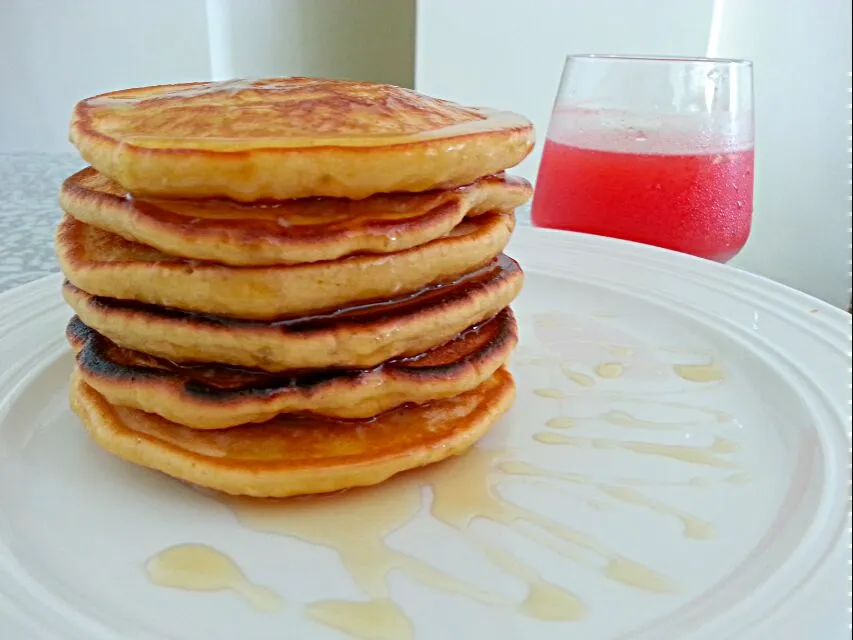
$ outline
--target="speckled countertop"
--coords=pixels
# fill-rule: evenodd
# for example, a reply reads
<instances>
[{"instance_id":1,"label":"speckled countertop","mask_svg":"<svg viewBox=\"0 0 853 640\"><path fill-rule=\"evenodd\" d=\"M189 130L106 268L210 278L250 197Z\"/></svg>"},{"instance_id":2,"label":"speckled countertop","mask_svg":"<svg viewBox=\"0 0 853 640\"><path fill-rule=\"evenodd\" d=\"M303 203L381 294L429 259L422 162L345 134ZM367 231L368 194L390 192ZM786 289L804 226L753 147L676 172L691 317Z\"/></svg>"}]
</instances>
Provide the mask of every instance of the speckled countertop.
<instances>
[{"instance_id":1,"label":"speckled countertop","mask_svg":"<svg viewBox=\"0 0 853 640\"><path fill-rule=\"evenodd\" d=\"M58 190L63 180L86 164L73 153L64 154L0 153L0 292L26 283L58 270L54 256L52 242L54 227L62 216L57 201Z\"/></svg>"}]
</instances>

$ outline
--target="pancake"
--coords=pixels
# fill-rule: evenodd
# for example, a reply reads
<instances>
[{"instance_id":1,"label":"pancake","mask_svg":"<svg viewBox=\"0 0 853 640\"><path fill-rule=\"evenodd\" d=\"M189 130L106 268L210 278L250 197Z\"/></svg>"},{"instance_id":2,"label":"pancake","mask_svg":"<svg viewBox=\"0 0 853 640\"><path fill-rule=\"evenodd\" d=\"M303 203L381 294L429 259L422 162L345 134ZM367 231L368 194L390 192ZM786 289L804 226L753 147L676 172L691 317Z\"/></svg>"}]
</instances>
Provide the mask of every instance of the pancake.
<instances>
[{"instance_id":1,"label":"pancake","mask_svg":"<svg viewBox=\"0 0 853 640\"><path fill-rule=\"evenodd\" d=\"M520 163L532 149L534 137L532 123L517 114L461 106L394 86L373 83L303 78L277 78L154 86L106 93L80 101L73 110L69 137L87 163L135 195L186 198L222 197L240 201L275 200L320 196L360 199L377 193L414 192L461 186Z\"/></svg>"},{"instance_id":2,"label":"pancake","mask_svg":"<svg viewBox=\"0 0 853 640\"><path fill-rule=\"evenodd\" d=\"M463 453L476 443L511 405L516 391L511 376L503 367L477 388L457 396L424 405L407 405L367 421L342 421L306 416L280 416L265 423L217 431L204 431L187 428L140 410L112 406L74 372L70 387L70 404L98 445L129 462L157 470L184 481L229 494L262 497L281 497L330 492L355 487L377 484L402 471L427 465Z\"/></svg>"},{"instance_id":3,"label":"pancake","mask_svg":"<svg viewBox=\"0 0 853 640\"><path fill-rule=\"evenodd\" d=\"M61 188L60 203L65 211L80 221L138 243L149 245L167 254L237 266L257 266L333 260L356 253L391 253L420 245L450 233L466 216L493 211L511 211L529 200L532 190L528 181L503 175L489 176L464 187L414 194L383 194L356 201L337 198L312 198L248 205L226 200L143 200L132 197L116 183L88 167L68 178Z\"/></svg>"},{"instance_id":4,"label":"pancake","mask_svg":"<svg viewBox=\"0 0 853 640\"><path fill-rule=\"evenodd\" d=\"M265 320L338 308L352 303L381 300L414 292L431 285L455 279L486 264L502 251L508 241L514 225L513 214L487 213L463 221L448 235L423 245L392 254L354 256L342 260L274 267L234 267L173 257L142 244L129 242L121 237L85 224L67 215L58 226L55 243L60 268L70 282L91 294L146 303L190 311L247 319Z\"/></svg>"},{"instance_id":5,"label":"pancake","mask_svg":"<svg viewBox=\"0 0 853 640\"><path fill-rule=\"evenodd\" d=\"M517 341L517 327L511 311L507 309L494 318L467 330L451 341L429 352L414 357L390 361L371 369L302 371L279 374L214 365L185 366L119 347L88 327L77 317L72 318L66 330L68 341L77 353L76 361L80 378L112 404L157 414L170 421L196 429L219 429L268 420L282 413L307 413L337 418L369 418L407 403L421 404L454 396L479 386L507 361Z\"/></svg>"},{"instance_id":6,"label":"pancake","mask_svg":"<svg viewBox=\"0 0 853 640\"><path fill-rule=\"evenodd\" d=\"M495 315L515 299L523 285L523 274L517 263L504 254L486 266L452 283L434 287L406 297L382 303L339 309L335 313L273 322L245 321L193 313L90 295L67 282L63 285L63 296L83 322L119 345L181 363L210 362L277 372L295 369L324 368L363 368L375 366L389 359L416 355L442 344L466 329Z\"/></svg>"}]
</instances>

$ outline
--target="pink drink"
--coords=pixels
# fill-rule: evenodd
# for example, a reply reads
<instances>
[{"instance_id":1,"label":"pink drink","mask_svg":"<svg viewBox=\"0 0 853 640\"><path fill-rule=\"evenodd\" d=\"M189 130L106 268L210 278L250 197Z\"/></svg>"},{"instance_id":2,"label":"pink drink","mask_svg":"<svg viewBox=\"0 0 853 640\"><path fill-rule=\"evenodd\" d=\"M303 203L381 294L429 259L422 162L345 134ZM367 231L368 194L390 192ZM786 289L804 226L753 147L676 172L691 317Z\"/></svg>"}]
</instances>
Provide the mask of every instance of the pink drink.
<instances>
[{"instance_id":1,"label":"pink drink","mask_svg":"<svg viewBox=\"0 0 853 640\"><path fill-rule=\"evenodd\" d=\"M586 131L567 135L560 132L546 140L533 203L532 218L535 225L619 238L666 248L722 262L729 260L739 252L749 236L753 205L753 173L754 153L752 148L718 149L697 143L685 133L650 136L637 131L600 131L591 134Z\"/></svg>"}]
</instances>

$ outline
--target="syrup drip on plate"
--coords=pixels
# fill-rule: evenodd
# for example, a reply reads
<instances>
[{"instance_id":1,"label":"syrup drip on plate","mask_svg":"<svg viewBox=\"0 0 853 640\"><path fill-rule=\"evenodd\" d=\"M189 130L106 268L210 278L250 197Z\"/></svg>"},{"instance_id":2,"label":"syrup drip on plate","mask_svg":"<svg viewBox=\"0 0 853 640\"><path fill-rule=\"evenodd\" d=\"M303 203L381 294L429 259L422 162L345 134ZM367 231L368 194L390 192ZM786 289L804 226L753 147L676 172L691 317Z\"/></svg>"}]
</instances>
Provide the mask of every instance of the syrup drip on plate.
<instances>
[{"instance_id":1,"label":"syrup drip on plate","mask_svg":"<svg viewBox=\"0 0 853 640\"><path fill-rule=\"evenodd\" d=\"M254 609L265 612L273 612L284 608L284 600L272 590L252 583L228 556L207 545L195 544L183 544L170 547L153 556L146 564L146 570L151 582L158 585L194 591L215 591L230 590L242 597Z\"/></svg>"},{"instance_id":2,"label":"syrup drip on plate","mask_svg":"<svg viewBox=\"0 0 853 640\"><path fill-rule=\"evenodd\" d=\"M651 499L630 487L612 483L597 481L581 475L548 470L529 463L517 461L507 461L500 464L499 469L507 475L535 477L557 480L574 484L592 486L608 496L621 502L645 508L663 515L676 518L683 524L685 537L696 539L708 539L714 537L714 528L712 524L658 501Z\"/></svg>"},{"instance_id":3,"label":"syrup drip on plate","mask_svg":"<svg viewBox=\"0 0 853 640\"><path fill-rule=\"evenodd\" d=\"M710 487L715 481L698 475L679 481L618 478L599 479L547 469L511 457L506 450L489 451L476 447L463 456L390 479L380 485L322 496L276 500L221 498L241 524L255 531L283 536L334 550L363 597L319 601L305 605L304 613L314 621L354 637L384 640L413 639L415 627L388 589L388 574L397 571L429 588L459 595L486 606L512 609L522 616L549 621L577 621L588 615L582 600L565 586L547 581L510 551L480 537L471 525L482 519L507 528L587 570L631 588L663 595L677 590L671 579L625 556L589 534L503 498L499 490L502 481L532 479L565 486L584 485L600 493L601 500L586 499L589 506L618 504L643 509L680 522L685 537L700 541L714 536L713 524L646 495L638 489L644 486ZM544 423L548 429L531 435L540 444L623 451L645 456L663 457L704 468L733 470L719 481L737 485L751 481L727 456L737 451L736 442L719 436L707 445L666 444L629 440L575 437L566 432L593 418L618 427L642 430L674 431L699 422L664 423L637 418L626 411L611 410L595 418L556 416ZM387 537L422 515L427 506L432 517L469 542L472 550L526 590L524 597L511 598L387 544ZM275 594L249 582L240 570L225 556L201 545L179 545L163 552L148 562L149 577L155 584L206 591L231 589L259 610L272 610L283 601ZM709 382L722 379L720 367L713 362L702 365L672 365L676 375L689 382ZM733 421L729 414L682 403L647 400L651 403L700 411L719 424ZM624 365L608 361L592 369L598 378L621 377ZM583 388L595 384L594 378L559 365L565 377ZM570 395L554 387L534 389L535 396L561 401ZM424 487L433 495L431 501L425 501Z\"/></svg>"},{"instance_id":4,"label":"syrup drip on plate","mask_svg":"<svg viewBox=\"0 0 853 640\"><path fill-rule=\"evenodd\" d=\"M713 361L707 364L679 364L673 365L674 372L681 378L687 381L697 383L706 383L720 381L725 378L725 373L718 363Z\"/></svg>"},{"instance_id":5,"label":"syrup drip on plate","mask_svg":"<svg viewBox=\"0 0 853 640\"><path fill-rule=\"evenodd\" d=\"M586 448L605 449L622 449L645 455L660 456L669 458L683 462L725 468L736 468L735 464L719 455L731 453L737 451L737 445L732 441L718 436L711 445L704 446L682 445L620 440L601 438L582 438L572 437L550 431L544 431L534 434L533 438L539 443L553 445L566 445Z\"/></svg>"},{"instance_id":6,"label":"syrup drip on plate","mask_svg":"<svg viewBox=\"0 0 853 640\"><path fill-rule=\"evenodd\" d=\"M508 552L480 539L471 528L472 522L481 518L507 527L524 522L530 527L514 529L558 554L625 586L657 593L672 593L676 588L666 577L617 553L589 535L573 529L553 519L502 499L495 489L499 482L525 473L582 483L579 477L548 473L507 459L506 451L489 451L476 448L465 455L415 472L404 474L377 486L323 496L269 501L227 498L226 502L240 522L253 530L281 535L334 550L366 599L355 601L330 600L308 604L306 614L314 620L358 638L412 638L412 626L401 607L393 601L386 582L389 572L399 571L430 588L458 594L485 605L514 608L521 615L544 620L574 621L586 617L586 608L580 599L567 588L543 579L538 572ZM526 586L526 596L518 602L478 586L386 544L387 535L411 522L423 509L423 486L432 488L431 516L470 540L472 547L497 568ZM640 503L642 498L617 489L602 492L623 502ZM642 506L664 513L664 506L650 501ZM675 510L667 510L665 515L676 516Z\"/></svg>"},{"instance_id":7,"label":"syrup drip on plate","mask_svg":"<svg viewBox=\"0 0 853 640\"><path fill-rule=\"evenodd\" d=\"M281 535L334 550L362 593L364 600L325 600L306 605L305 614L312 619L356 638L413 639L413 625L386 585L389 572L400 571L429 588L461 595L487 606L511 607L521 615L542 620L565 621L582 620L587 613L584 603L566 587L549 582L507 550L483 540L470 528L473 521L482 519L510 527L558 555L628 587L665 595L677 589L667 577L618 553L590 535L502 498L497 490L502 480L527 476L569 484L593 486L606 498L680 520L685 537L701 540L713 536L712 524L646 496L631 486L542 468L510 457L506 451L474 448L467 454L418 471L403 474L377 486L326 495L280 500L221 498L245 527L261 532ZM481 587L389 545L385 539L424 511L424 486L432 489L431 516L467 539L475 550L502 572L526 585L526 595L517 601ZM229 558L201 545L178 545L159 554L148 563L149 576L155 584L205 591L231 589L260 610L273 610L282 600L265 588L251 584ZM735 450L733 443L720 439L706 448L570 438L554 431L536 434L541 442L543 434L558 436L555 443L602 448L620 447L643 454L664 455L702 466L712 455L715 466L732 466L720 457ZM741 472L725 479L733 483L749 481ZM522 522L528 527L513 527Z\"/></svg>"}]
</instances>

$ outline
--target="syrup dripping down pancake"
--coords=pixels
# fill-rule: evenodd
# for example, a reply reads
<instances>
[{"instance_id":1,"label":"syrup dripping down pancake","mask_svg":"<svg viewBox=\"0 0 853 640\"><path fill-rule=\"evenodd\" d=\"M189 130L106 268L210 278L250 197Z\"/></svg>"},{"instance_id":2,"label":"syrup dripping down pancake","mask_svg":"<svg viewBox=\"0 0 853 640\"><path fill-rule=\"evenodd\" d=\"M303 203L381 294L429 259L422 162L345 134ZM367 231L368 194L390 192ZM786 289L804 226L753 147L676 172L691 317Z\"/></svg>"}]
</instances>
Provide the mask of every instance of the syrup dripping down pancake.
<instances>
[{"instance_id":1,"label":"syrup dripping down pancake","mask_svg":"<svg viewBox=\"0 0 853 640\"><path fill-rule=\"evenodd\" d=\"M337 418L369 418L407 403L421 404L454 396L479 386L507 361L517 341L517 328L511 311L507 309L481 325L470 328L448 343L421 355L388 362L370 369L354 370L317 370L278 374L216 365L181 365L119 347L94 331L76 317L68 325L66 335L75 352L80 378L114 405L133 408L156 414L176 423L196 429L220 429L269 420L281 413L307 413Z\"/></svg>"},{"instance_id":2,"label":"syrup dripping down pancake","mask_svg":"<svg viewBox=\"0 0 853 640\"><path fill-rule=\"evenodd\" d=\"M462 106L392 85L297 77L153 86L106 93L80 101L74 108L69 137L87 162L135 195L186 198L221 197L245 202L323 196L359 199L378 193L415 192L465 185L518 164L530 153L534 143L533 127L527 119L512 113Z\"/></svg>"},{"instance_id":3,"label":"syrup dripping down pancake","mask_svg":"<svg viewBox=\"0 0 853 640\"><path fill-rule=\"evenodd\" d=\"M388 299L411 293L434 284L451 281L488 263L503 250L514 227L513 214L487 213L462 221L449 235L407 250L385 255L359 255L335 261L271 267L234 267L207 262L199 262L168 255L145 245L129 242L119 236L85 224L67 215L58 226L55 243L59 267L71 283L90 294L203 313L246 319L269 320L284 316L334 309L354 303Z\"/></svg>"},{"instance_id":4,"label":"syrup dripping down pancake","mask_svg":"<svg viewBox=\"0 0 853 640\"><path fill-rule=\"evenodd\" d=\"M188 312L145 304L91 295L67 282L62 286L65 299L82 321L120 346L182 363L211 362L275 372L293 369L326 368L369 368L390 359L417 355L452 339L460 332L495 315L515 299L523 285L523 273L515 261L503 254L483 267L455 281L386 302L340 308L333 313L280 319L275 321L250 321Z\"/></svg>"},{"instance_id":5,"label":"syrup dripping down pancake","mask_svg":"<svg viewBox=\"0 0 853 640\"><path fill-rule=\"evenodd\" d=\"M448 234L466 217L493 211L511 211L527 202L533 190L526 180L505 175L489 176L464 187L413 194L382 194L356 201L337 198L311 198L250 205L219 199L195 200L145 200L134 198L109 178L87 168L69 177L62 186L59 200L62 208L79 221L120 236L126 240L150 246L168 255L235 266L259 266L335 260L353 254L387 254L418 246Z\"/></svg>"}]
</instances>

